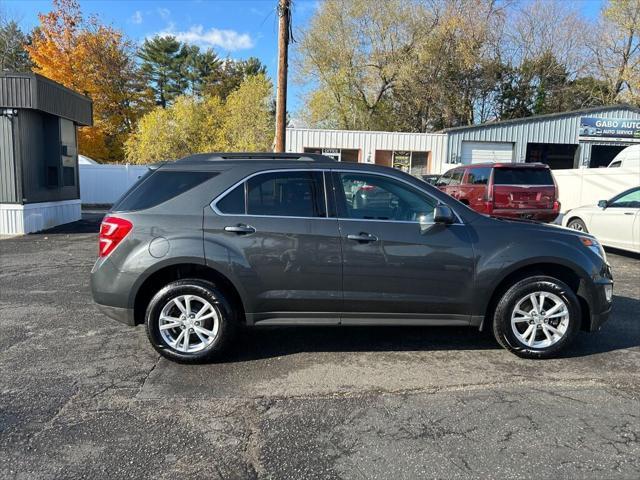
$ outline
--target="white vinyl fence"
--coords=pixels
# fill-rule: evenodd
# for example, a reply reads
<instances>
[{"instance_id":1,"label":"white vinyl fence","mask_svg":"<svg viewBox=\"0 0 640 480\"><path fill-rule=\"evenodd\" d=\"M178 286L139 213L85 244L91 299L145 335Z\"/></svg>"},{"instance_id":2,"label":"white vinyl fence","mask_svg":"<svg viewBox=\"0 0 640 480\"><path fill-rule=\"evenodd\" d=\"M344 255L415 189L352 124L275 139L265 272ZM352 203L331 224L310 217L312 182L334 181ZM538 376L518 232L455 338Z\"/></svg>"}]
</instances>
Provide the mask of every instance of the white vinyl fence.
<instances>
[{"instance_id":1,"label":"white vinyl fence","mask_svg":"<svg viewBox=\"0 0 640 480\"><path fill-rule=\"evenodd\" d=\"M80 188L80 195L82 204L112 204L131 186L143 175L147 172L148 167L143 165L91 165L79 164Z\"/></svg>"},{"instance_id":2,"label":"white vinyl fence","mask_svg":"<svg viewBox=\"0 0 640 480\"><path fill-rule=\"evenodd\" d=\"M600 200L606 200L632 187L640 186L640 169L634 168L585 168L581 169L553 170L553 175L558 185L559 193L559 200L561 204L561 212L565 213L570 209L586 205L595 205Z\"/></svg>"}]
</instances>

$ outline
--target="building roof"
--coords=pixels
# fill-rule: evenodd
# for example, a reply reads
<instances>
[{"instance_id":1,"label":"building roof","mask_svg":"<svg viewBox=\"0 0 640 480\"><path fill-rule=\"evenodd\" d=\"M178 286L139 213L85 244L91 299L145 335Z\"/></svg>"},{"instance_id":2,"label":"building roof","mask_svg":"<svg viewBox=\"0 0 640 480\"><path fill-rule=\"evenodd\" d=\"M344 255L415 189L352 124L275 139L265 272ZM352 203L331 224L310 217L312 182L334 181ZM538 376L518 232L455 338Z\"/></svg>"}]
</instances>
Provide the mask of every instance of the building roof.
<instances>
[{"instance_id":1,"label":"building roof","mask_svg":"<svg viewBox=\"0 0 640 480\"><path fill-rule=\"evenodd\" d=\"M92 125L92 102L90 98L38 74L32 73L24 73L2 72L0 76L0 108L27 109L32 109L41 111L67 119L84 126Z\"/></svg>"},{"instance_id":2,"label":"building roof","mask_svg":"<svg viewBox=\"0 0 640 480\"><path fill-rule=\"evenodd\" d=\"M498 121L492 121L474 125L454 127L441 130L440 132L445 133L471 129L482 128L528 122L542 121L560 117L581 115L586 114L614 110L628 110L640 114L640 108L634 106L629 104L616 104L611 105L592 107L571 111L562 112L525 117L521 118Z\"/></svg>"},{"instance_id":3,"label":"building roof","mask_svg":"<svg viewBox=\"0 0 640 480\"><path fill-rule=\"evenodd\" d=\"M191 155L175 161L174 164L203 164L218 161L241 160L280 160L297 161L318 162L322 163L329 162L336 162L333 158L321 154L305 153L299 153L249 152L214 152L212 153L204 153Z\"/></svg>"}]
</instances>

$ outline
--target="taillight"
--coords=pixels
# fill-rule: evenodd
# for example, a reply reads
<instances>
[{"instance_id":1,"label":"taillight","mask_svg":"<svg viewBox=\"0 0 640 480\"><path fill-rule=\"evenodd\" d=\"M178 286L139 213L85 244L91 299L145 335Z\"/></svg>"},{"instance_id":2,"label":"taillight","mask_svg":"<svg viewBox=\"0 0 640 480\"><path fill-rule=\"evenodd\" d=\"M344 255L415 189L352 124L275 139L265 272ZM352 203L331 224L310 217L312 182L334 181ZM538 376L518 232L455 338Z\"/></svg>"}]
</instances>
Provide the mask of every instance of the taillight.
<instances>
[{"instance_id":1,"label":"taillight","mask_svg":"<svg viewBox=\"0 0 640 480\"><path fill-rule=\"evenodd\" d=\"M553 212L560 212L561 204L560 202L556 200L556 201L553 202Z\"/></svg>"},{"instance_id":2,"label":"taillight","mask_svg":"<svg viewBox=\"0 0 640 480\"><path fill-rule=\"evenodd\" d=\"M109 216L104 218L100 226L99 241L99 257L104 257L110 254L132 229L134 225L129 221L121 218Z\"/></svg>"}]
</instances>

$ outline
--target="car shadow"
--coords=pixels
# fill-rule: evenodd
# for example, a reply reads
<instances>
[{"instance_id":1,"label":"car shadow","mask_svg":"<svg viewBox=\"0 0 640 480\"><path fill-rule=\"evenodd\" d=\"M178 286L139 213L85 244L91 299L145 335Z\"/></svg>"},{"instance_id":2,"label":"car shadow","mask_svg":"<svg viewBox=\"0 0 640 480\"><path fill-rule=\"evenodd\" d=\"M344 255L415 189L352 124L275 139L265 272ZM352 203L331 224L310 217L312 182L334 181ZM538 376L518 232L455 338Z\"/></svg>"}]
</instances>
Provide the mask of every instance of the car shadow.
<instances>
[{"instance_id":1,"label":"car shadow","mask_svg":"<svg viewBox=\"0 0 640 480\"><path fill-rule=\"evenodd\" d=\"M83 212L81 220L61 225L40 231L31 235L42 235L65 234L83 234L98 233L100 228L100 224L106 212Z\"/></svg>"},{"instance_id":2,"label":"car shadow","mask_svg":"<svg viewBox=\"0 0 640 480\"><path fill-rule=\"evenodd\" d=\"M631 348L640 347L640 318L638 314L640 310L640 300L636 298L614 295L613 304L613 309L608 321L604 323L599 331L589 333L581 332L563 357L569 358L586 356Z\"/></svg>"},{"instance_id":3,"label":"car shadow","mask_svg":"<svg viewBox=\"0 0 640 480\"><path fill-rule=\"evenodd\" d=\"M224 361L239 362L291 355L306 352L392 352L415 351L472 350L487 350L500 348L491 335L473 328L460 327L358 326L287 326L283 327L260 327L243 329L235 346Z\"/></svg>"},{"instance_id":4,"label":"car shadow","mask_svg":"<svg viewBox=\"0 0 640 480\"><path fill-rule=\"evenodd\" d=\"M380 327L350 326L332 327L288 326L286 327L267 327L247 328L241 334L236 346L225 359L225 362L240 362L284 356L307 352L411 352L416 351L497 350L501 348L494 339L491 332L486 331L480 332L475 328L457 327ZM599 331L590 333L580 331L574 342L560 358L576 358L631 348L640 346L640 320L636 319L640 306L640 300L622 296L614 296L614 309L609 321L605 323Z\"/></svg>"},{"instance_id":5,"label":"car shadow","mask_svg":"<svg viewBox=\"0 0 640 480\"><path fill-rule=\"evenodd\" d=\"M640 254L634 252L628 251L606 246L604 248L606 252L620 256L637 260L640 260Z\"/></svg>"}]
</instances>

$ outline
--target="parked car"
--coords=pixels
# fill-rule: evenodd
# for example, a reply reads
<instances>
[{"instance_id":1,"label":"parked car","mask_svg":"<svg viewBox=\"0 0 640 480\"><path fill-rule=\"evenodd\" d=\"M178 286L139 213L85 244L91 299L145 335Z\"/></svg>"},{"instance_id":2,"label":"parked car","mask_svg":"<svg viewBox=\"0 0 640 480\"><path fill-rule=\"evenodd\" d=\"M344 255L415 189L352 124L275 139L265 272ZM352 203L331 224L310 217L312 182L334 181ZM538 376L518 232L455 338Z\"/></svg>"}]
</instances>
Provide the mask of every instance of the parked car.
<instances>
[{"instance_id":1,"label":"parked car","mask_svg":"<svg viewBox=\"0 0 640 480\"><path fill-rule=\"evenodd\" d=\"M134 186L103 219L99 236L99 257L91 272L92 296L105 314L133 326L144 322L150 343L163 357L182 362L197 362L220 356L242 325L254 327L276 325L449 325L491 329L500 345L525 358L547 358L562 352L580 329L595 331L609 315L614 284L604 251L592 235L535 222L497 219L479 214L430 185L403 172L382 166L336 162L318 154L199 154L159 166ZM361 193L375 193L365 201Z\"/></svg>"},{"instance_id":2,"label":"parked car","mask_svg":"<svg viewBox=\"0 0 640 480\"><path fill-rule=\"evenodd\" d=\"M630 146L619 152L610 163L607 168L614 168L618 167L623 168L637 168L640 173L640 144Z\"/></svg>"},{"instance_id":3,"label":"parked car","mask_svg":"<svg viewBox=\"0 0 640 480\"><path fill-rule=\"evenodd\" d=\"M435 185L441 190L478 212L497 217L530 219L545 222L553 222L559 214L558 189L548 165L536 163L481 163L457 167L443 174Z\"/></svg>"},{"instance_id":4,"label":"parked car","mask_svg":"<svg viewBox=\"0 0 640 480\"><path fill-rule=\"evenodd\" d=\"M617 248L633 252L640 253L640 187L633 187L608 200L600 200L597 205L581 207L567 211L563 219L563 225L580 232L594 234L603 245Z\"/></svg>"}]
</instances>

